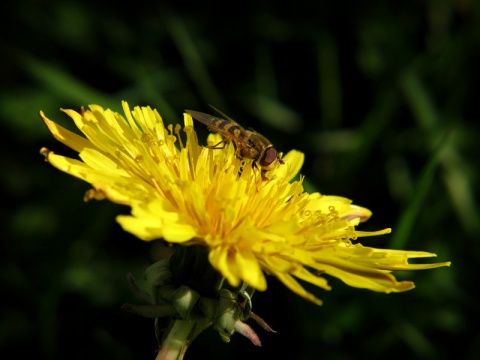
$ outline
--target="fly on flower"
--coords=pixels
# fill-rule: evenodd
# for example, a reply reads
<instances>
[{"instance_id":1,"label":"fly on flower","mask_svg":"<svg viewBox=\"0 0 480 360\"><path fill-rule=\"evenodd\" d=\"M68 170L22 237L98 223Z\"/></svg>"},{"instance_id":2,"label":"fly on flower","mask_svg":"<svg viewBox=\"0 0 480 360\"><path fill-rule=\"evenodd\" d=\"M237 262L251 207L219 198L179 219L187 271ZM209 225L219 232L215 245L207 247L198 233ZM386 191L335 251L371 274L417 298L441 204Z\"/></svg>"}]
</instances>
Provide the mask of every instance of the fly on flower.
<instances>
[{"instance_id":1,"label":"fly on flower","mask_svg":"<svg viewBox=\"0 0 480 360\"><path fill-rule=\"evenodd\" d=\"M253 159L252 168L260 167L262 180L267 180L265 173L270 170L274 169L277 163L284 164L284 161L280 158L280 154L268 139L262 135L252 130L247 130L230 118L213 107L212 108L221 114L225 119L197 111L189 110L184 110L196 120L206 125L213 131L220 133L225 139L219 143L208 148L215 149L220 149L224 148L225 144L231 141L233 142L237 156L243 159Z\"/></svg>"}]
</instances>

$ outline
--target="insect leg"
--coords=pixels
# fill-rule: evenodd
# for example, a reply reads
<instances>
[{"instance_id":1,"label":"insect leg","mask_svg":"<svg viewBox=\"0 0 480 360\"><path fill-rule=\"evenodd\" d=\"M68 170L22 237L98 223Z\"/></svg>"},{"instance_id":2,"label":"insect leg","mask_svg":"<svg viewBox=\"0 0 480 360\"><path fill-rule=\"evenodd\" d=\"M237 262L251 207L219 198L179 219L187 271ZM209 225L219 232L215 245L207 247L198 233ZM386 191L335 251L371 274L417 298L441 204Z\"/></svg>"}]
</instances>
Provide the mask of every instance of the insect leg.
<instances>
[{"instance_id":1,"label":"insect leg","mask_svg":"<svg viewBox=\"0 0 480 360\"><path fill-rule=\"evenodd\" d=\"M225 139L221 141L214 145L206 146L207 148L212 149L224 149L227 143L231 141L229 139ZM219 146L220 145L222 146Z\"/></svg>"}]
</instances>

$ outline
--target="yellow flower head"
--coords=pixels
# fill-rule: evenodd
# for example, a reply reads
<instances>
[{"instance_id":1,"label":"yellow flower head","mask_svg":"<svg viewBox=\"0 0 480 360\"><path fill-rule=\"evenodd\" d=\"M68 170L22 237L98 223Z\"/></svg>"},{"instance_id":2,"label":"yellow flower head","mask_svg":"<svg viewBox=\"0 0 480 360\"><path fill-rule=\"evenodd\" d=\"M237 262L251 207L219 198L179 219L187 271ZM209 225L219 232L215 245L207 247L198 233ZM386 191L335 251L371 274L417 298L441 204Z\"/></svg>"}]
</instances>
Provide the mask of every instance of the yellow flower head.
<instances>
[{"instance_id":1,"label":"yellow flower head","mask_svg":"<svg viewBox=\"0 0 480 360\"><path fill-rule=\"evenodd\" d=\"M231 142L221 149L212 149L199 145L191 116L184 113L184 126L165 126L158 112L148 107L135 107L132 112L127 103L123 102L125 118L114 112L93 104L88 111L62 110L72 118L85 137L71 132L40 114L55 138L79 153L80 160L64 157L42 148L49 163L61 170L91 184L94 189L86 193L86 199L108 199L113 202L130 206L132 210L129 216L121 215L116 218L123 229L146 241L157 239L184 245L201 244L209 249L209 262L234 286L238 286L242 281L259 290L267 289L265 274L273 275L294 292L317 304L322 302L303 288L298 279L311 283L325 289L330 289L326 279L320 275L325 273L340 279L349 285L387 293L413 289L414 283L407 281L398 281L389 273L394 270L410 270L449 266L448 262L422 265L408 263L408 258L431 257L436 254L417 251L404 251L369 248L353 242L359 237L390 233L390 229L373 232L360 232L355 229L359 222L367 220L371 214L370 210L353 205L347 198L303 192L302 179L292 182L303 164L304 154L292 150L281 159L285 162L267 173L268 180L260 178L258 169L252 168L250 160L242 160L235 156L235 150ZM209 134L208 144L213 145L223 140L218 134Z\"/></svg>"}]
</instances>

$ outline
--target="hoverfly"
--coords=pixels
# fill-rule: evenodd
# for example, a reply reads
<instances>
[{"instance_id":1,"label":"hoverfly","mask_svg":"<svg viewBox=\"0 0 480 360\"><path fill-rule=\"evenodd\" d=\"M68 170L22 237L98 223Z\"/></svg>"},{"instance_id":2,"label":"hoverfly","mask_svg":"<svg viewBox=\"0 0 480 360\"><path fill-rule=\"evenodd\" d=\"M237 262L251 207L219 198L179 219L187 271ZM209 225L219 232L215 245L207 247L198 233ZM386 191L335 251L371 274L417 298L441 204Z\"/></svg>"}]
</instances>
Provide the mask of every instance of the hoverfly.
<instances>
[{"instance_id":1,"label":"hoverfly","mask_svg":"<svg viewBox=\"0 0 480 360\"><path fill-rule=\"evenodd\" d=\"M260 168L262 180L267 180L265 173L275 167L277 163L284 164L280 157L279 153L268 139L262 135L252 130L247 130L230 118L212 106L212 108L222 115L225 119L197 111L189 110L184 110L193 118L207 126L211 130L220 133L225 139L221 142L209 148L219 149L222 143L225 147L225 144L231 141L233 142L237 156L242 159L253 159L252 168Z\"/></svg>"}]
</instances>

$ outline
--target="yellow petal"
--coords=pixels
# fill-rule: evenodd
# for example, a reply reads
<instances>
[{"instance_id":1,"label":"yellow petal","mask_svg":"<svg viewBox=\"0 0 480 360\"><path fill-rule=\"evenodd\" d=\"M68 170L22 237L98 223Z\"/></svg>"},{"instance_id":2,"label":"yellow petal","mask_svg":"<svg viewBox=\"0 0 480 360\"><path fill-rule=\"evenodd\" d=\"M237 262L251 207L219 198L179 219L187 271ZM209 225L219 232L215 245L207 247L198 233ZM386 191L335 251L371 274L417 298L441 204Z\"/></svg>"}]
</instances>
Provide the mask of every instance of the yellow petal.
<instances>
[{"instance_id":1,"label":"yellow petal","mask_svg":"<svg viewBox=\"0 0 480 360\"><path fill-rule=\"evenodd\" d=\"M228 249L225 247L219 246L212 249L209 254L209 260L213 267L219 271L228 281L231 285L235 287L239 285L241 280L235 273L236 264L231 262L229 258Z\"/></svg>"},{"instance_id":2,"label":"yellow petal","mask_svg":"<svg viewBox=\"0 0 480 360\"><path fill-rule=\"evenodd\" d=\"M197 233L193 227L180 220L178 213L167 211L159 198L158 200L152 202L146 206L142 203L132 204L132 216L123 215L117 216L117 222L121 225L123 229L133 234L143 240L149 241L156 239L164 239L167 241L177 243L187 242L196 237Z\"/></svg>"},{"instance_id":3,"label":"yellow petal","mask_svg":"<svg viewBox=\"0 0 480 360\"><path fill-rule=\"evenodd\" d=\"M284 273L277 273L279 274L274 274L280 281L292 291L298 295L318 305L322 305L322 301L314 296L314 295L305 290L291 275Z\"/></svg>"},{"instance_id":4,"label":"yellow petal","mask_svg":"<svg viewBox=\"0 0 480 360\"><path fill-rule=\"evenodd\" d=\"M288 181L292 180L295 176L297 176L304 162L304 153L296 150L290 150L282 159L285 164L280 164L273 170L269 172L269 176L284 179Z\"/></svg>"},{"instance_id":5,"label":"yellow petal","mask_svg":"<svg viewBox=\"0 0 480 360\"><path fill-rule=\"evenodd\" d=\"M46 117L42 111L40 111L40 115L50 131L56 139L78 152L82 151L84 149L92 147L92 144L86 139L70 131L50 120Z\"/></svg>"},{"instance_id":6,"label":"yellow petal","mask_svg":"<svg viewBox=\"0 0 480 360\"><path fill-rule=\"evenodd\" d=\"M258 260L253 254L253 253L247 250L243 252L241 248L237 248L237 250L235 253L235 258L236 266L239 270L240 276L246 283L255 288L261 291L266 290L267 286L266 280L262 270L259 265Z\"/></svg>"}]
</instances>

